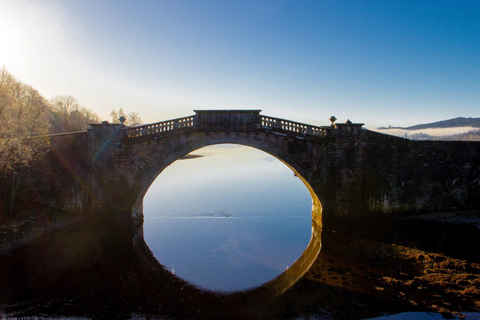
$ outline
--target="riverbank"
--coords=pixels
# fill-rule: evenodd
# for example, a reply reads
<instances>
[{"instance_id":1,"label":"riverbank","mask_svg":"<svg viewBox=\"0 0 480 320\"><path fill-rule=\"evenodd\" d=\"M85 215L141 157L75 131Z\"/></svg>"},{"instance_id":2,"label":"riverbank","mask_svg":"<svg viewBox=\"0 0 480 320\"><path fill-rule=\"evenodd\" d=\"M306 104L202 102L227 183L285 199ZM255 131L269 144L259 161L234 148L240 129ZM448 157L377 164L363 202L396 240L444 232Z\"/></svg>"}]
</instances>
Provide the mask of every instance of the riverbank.
<instances>
[{"instance_id":1,"label":"riverbank","mask_svg":"<svg viewBox=\"0 0 480 320\"><path fill-rule=\"evenodd\" d=\"M443 314L446 318L461 317L462 312L480 312L480 259L476 245L480 237L480 215L476 212L441 212L424 215L417 215L396 219L380 219L354 225L338 224L332 228L324 227L322 234L322 250L317 260L305 277L312 282L370 295L387 301L386 310L395 310L399 304L412 311L425 311ZM362 313L357 319L367 316Z\"/></svg>"},{"instance_id":2,"label":"riverbank","mask_svg":"<svg viewBox=\"0 0 480 320\"><path fill-rule=\"evenodd\" d=\"M14 219L5 219L0 222L0 254L6 253L41 237L51 232L62 228L70 224L83 219L83 217L78 215L67 215L61 212L52 212L49 214L40 216L32 212L24 212L21 217Z\"/></svg>"}]
</instances>

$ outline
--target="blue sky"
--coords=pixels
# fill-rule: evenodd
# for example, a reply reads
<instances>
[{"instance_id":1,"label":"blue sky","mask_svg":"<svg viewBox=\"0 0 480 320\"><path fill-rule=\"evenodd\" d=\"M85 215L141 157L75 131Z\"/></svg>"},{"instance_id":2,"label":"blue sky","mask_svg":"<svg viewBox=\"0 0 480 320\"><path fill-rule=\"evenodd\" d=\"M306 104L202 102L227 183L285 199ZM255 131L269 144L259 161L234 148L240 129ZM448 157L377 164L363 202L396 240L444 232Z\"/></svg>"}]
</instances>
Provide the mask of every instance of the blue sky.
<instances>
[{"instance_id":1,"label":"blue sky","mask_svg":"<svg viewBox=\"0 0 480 320\"><path fill-rule=\"evenodd\" d=\"M137 112L145 122L155 122L192 114L194 109L262 109L264 114L325 126L332 114L342 121L364 122L370 128L389 125L404 126L443 120L459 116L480 117L480 1L185 1L116 1L0 0L0 56L0 65L4 65L22 81L32 85L48 98L61 94L70 94L78 98L80 103L94 110L105 119L113 108Z\"/></svg>"}]
</instances>

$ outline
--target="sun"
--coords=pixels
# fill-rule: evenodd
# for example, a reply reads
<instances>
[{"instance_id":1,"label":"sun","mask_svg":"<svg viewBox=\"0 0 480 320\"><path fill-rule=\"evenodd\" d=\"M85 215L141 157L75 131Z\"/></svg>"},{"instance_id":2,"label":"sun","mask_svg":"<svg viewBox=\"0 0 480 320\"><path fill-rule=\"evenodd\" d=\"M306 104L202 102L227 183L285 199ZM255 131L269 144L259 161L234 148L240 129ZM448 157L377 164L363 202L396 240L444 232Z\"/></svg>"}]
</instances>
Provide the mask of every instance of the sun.
<instances>
[{"instance_id":1,"label":"sun","mask_svg":"<svg viewBox=\"0 0 480 320\"><path fill-rule=\"evenodd\" d=\"M0 15L0 65L5 65L6 67L10 67L15 66L24 62L26 57L25 53L23 49L23 42L18 29L14 24L4 17L5 16Z\"/></svg>"}]
</instances>

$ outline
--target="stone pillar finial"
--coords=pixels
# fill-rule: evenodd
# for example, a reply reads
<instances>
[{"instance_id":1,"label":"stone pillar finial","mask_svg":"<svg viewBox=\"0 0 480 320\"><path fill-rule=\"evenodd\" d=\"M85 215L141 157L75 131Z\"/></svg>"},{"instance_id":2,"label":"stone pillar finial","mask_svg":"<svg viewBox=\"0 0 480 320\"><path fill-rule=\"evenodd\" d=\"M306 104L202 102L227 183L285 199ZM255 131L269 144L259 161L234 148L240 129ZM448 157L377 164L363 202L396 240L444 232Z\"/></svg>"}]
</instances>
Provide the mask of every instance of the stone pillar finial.
<instances>
[{"instance_id":1,"label":"stone pillar finial","mask_svg":"<svg viewBox=\"0 0 480 320\"><path fill-rule=\"evenodd\" d=\"M331 121L331 126L334 126L334 122L338 119L334 116L332 116L328 119Z\"/></svg>"}]
</instances>

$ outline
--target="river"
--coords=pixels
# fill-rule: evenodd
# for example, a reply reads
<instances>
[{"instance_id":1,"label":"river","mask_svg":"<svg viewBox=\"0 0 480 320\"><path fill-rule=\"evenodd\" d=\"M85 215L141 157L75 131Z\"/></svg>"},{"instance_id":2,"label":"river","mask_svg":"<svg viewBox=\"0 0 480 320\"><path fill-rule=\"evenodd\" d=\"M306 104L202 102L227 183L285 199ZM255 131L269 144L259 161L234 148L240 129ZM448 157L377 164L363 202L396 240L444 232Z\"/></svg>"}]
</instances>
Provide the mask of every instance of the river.
<instances>
[{"instance_id":1,"label":"river","mask_svg":"<svg viewBox=\"0 0 480 320\"><path fill-rule=\"evenodd\" d=\"M35 238L23 232L24 228L9 231L11 239L22 240L19 246L1 246L8 249L0 252L0 318L95 319L307 319L369 319L377 317L397 319L430 319L434 313L437 318L465 316L469 319L480 319L480 257L474 244L480 239L480 230L472 223L450 223L427 220L421 217L396 219L371 218L354 221L326 221L321 225L312 222L312 198L303 182L283 163L260 151L236 145L223 145L199 150L167 167L155 180L144 199L145 224L135 229L118 223L113 212L100 216L65 218L62 227ZM449 217L460 214L467 221L478 217L478 213L448 213ZM447 213L436 213L441 220Z\"/></svg>"}]
</instances>

